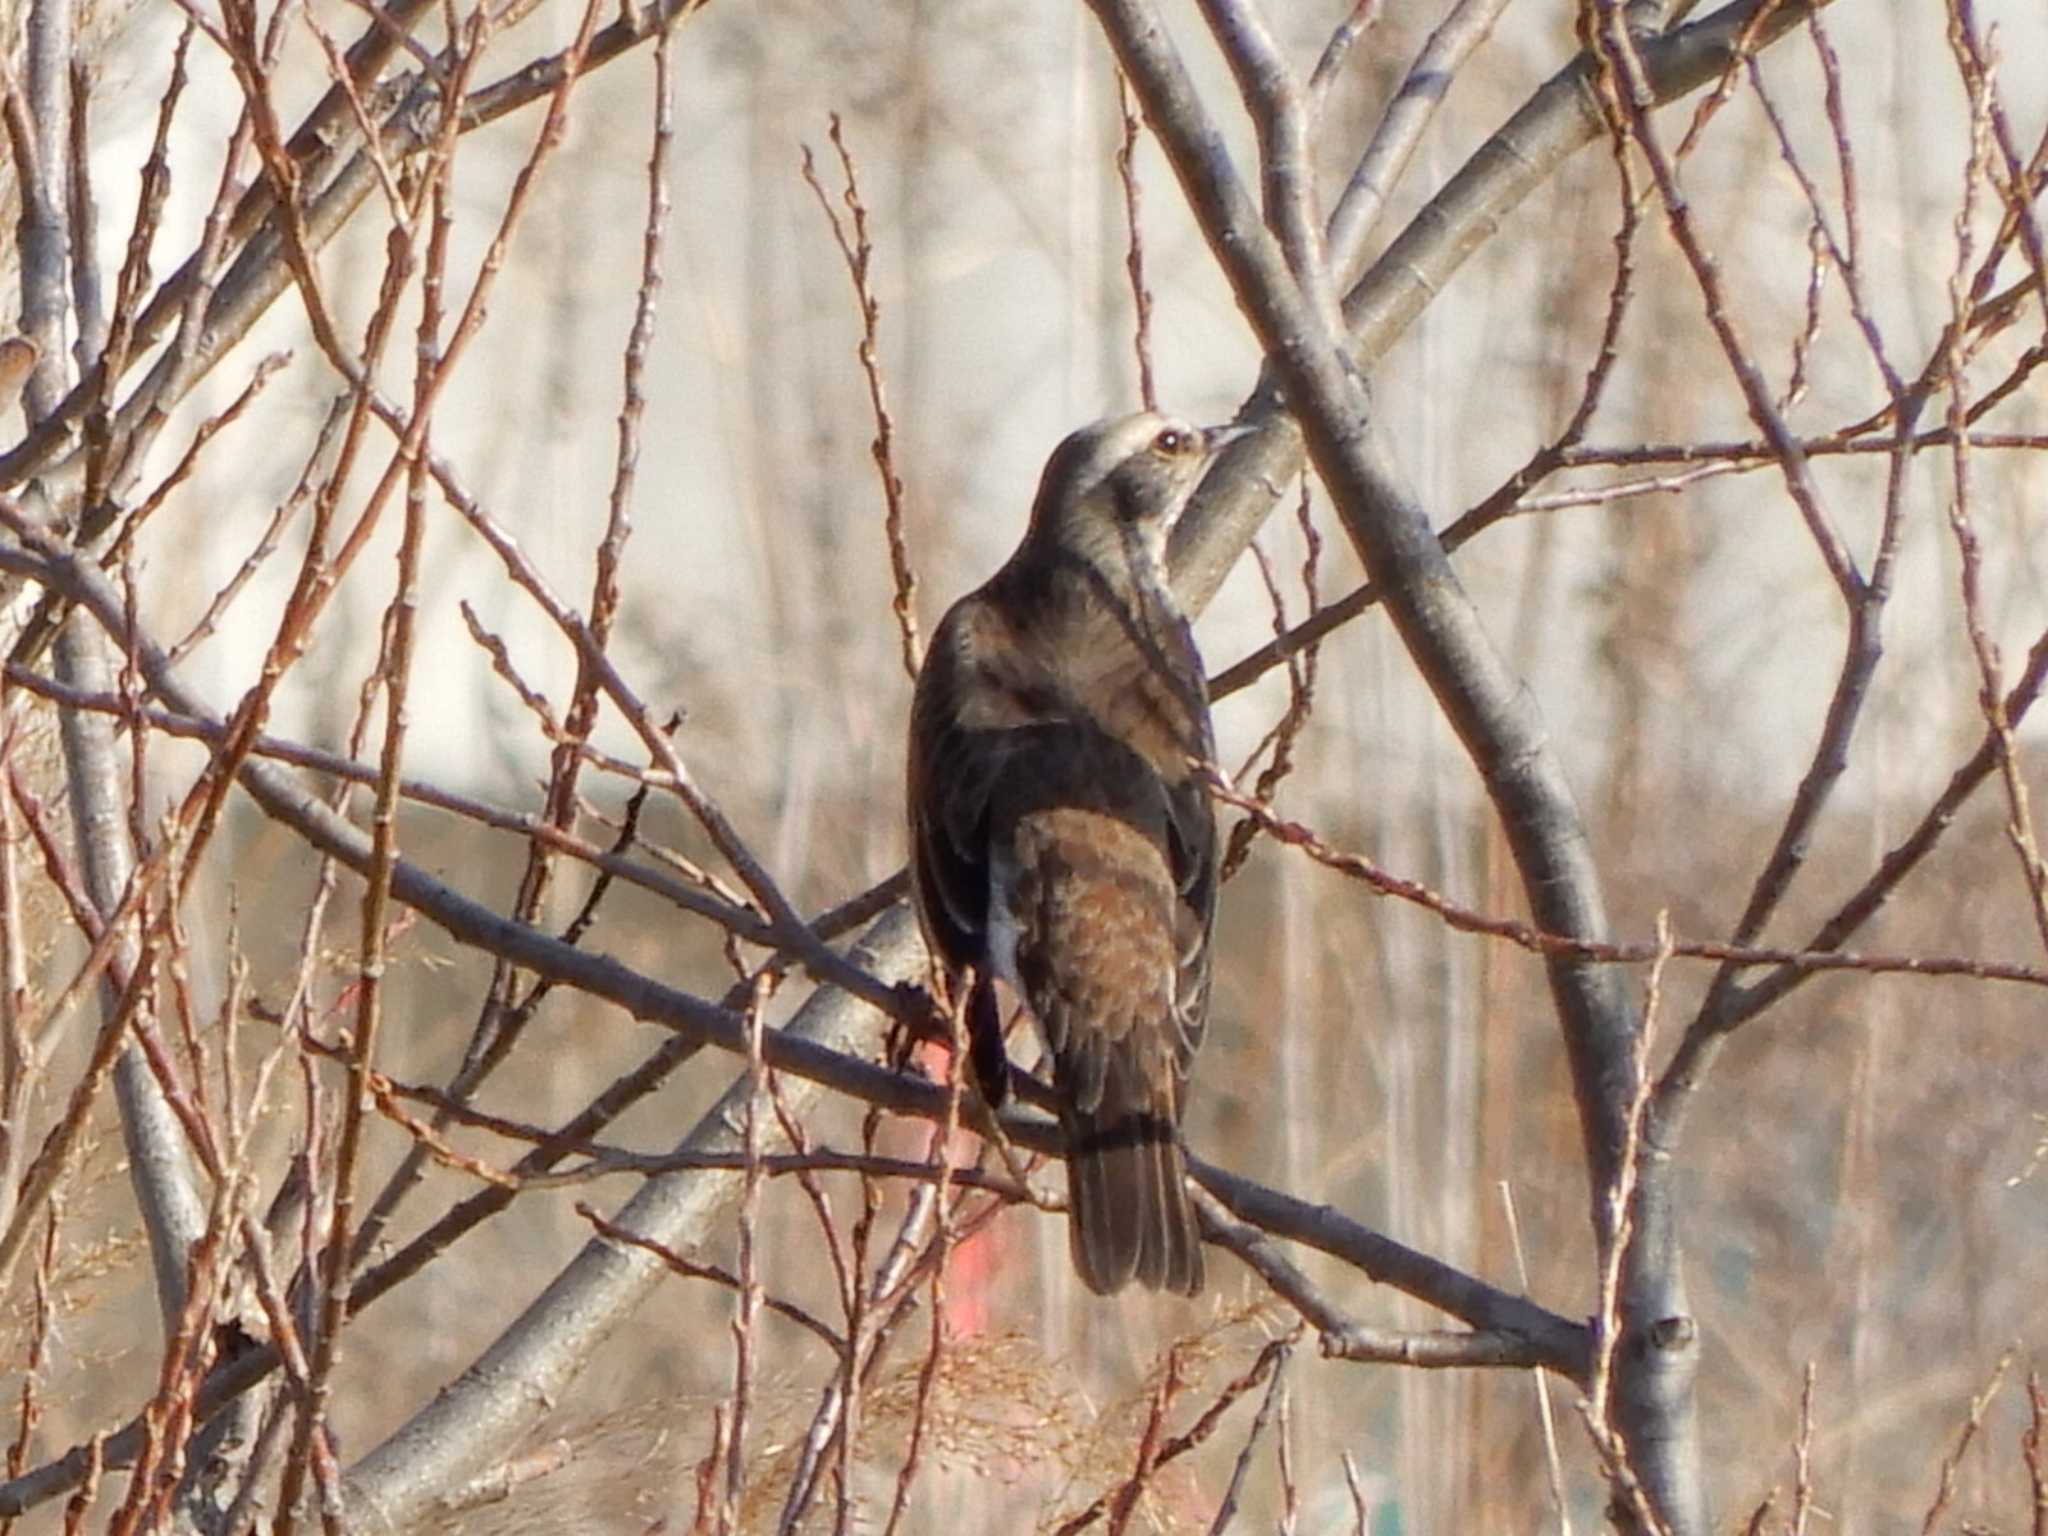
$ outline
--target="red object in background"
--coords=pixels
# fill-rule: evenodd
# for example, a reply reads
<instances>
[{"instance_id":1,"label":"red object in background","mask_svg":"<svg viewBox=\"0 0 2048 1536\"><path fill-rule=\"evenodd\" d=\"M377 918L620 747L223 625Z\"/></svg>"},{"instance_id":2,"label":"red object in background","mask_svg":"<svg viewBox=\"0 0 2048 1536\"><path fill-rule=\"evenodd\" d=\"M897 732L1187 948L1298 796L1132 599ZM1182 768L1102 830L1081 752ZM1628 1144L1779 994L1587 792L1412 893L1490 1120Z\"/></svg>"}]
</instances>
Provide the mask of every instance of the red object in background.
<instances>
[{"instance_id":1,"label":"red object in background","mask_svg":"<svg viewBox=\"0 0 2048 1536\"><path fill-rule=\"evenodd\" d=\"M976 1337L989 1328L995 1282L1003 1246L1000 1222L991 1224L956 1242L949 1253L945 1277L945 1323L951 1338ZM926 1040L916 1047L915 1054L921 1068L939 1084L949 1083L953 1069L951 1046ZM973 1162L976 1136L962 1129L954 1133L948 1155L956 1167ZM943 1127L934 1126L927 1141L927 1157L938 1154L938 1139L945 1134ZM962 1095L974 1090L963 1084Z\"/></svg>"}]
</instances>

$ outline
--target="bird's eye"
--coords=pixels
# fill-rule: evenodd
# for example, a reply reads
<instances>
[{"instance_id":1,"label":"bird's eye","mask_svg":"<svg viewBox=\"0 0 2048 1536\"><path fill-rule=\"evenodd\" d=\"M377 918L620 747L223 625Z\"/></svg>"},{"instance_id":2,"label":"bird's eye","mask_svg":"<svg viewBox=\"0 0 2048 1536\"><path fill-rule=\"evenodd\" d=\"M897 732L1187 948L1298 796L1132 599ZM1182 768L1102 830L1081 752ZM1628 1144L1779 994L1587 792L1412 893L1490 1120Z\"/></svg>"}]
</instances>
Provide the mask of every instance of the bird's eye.
<instances>
[{"instance_id":1,"label":"bird's eye","mask_svg":"<svg viewBox=\"0 0 2048 1536\"><path fill-rule=\"evenodd\" d=\"M1178 428L1166 428L1155 437L1153 448L1160 454L1171 457L1179 455L1189 450L1193 443L1193 434Z\"/></svg>"}]
</instances>

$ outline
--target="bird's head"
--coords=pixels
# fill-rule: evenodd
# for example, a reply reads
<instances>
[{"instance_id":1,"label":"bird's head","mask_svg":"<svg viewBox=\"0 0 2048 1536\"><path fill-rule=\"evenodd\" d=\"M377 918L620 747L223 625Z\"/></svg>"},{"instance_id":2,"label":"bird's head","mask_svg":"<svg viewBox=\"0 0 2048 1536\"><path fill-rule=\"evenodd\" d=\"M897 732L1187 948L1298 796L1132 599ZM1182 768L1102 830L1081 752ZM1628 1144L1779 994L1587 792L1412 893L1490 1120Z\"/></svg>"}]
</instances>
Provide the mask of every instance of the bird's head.
<instances>
[{"instance_id":1,"label":"bird's head","mask_svg":"<svg viewBox=\"0 0 2048 1536\"><path fill-rule=\"evenodd\" d=\"M1112 579L1126 572L1163 580L1166 537L1218 448L1250 429L1236 426L1203 429L1153 410L1095 423L1071 433L1048 460L1033 509L1028 542L1067 560L1079 560Z\"/></svg>"}]
</instances>

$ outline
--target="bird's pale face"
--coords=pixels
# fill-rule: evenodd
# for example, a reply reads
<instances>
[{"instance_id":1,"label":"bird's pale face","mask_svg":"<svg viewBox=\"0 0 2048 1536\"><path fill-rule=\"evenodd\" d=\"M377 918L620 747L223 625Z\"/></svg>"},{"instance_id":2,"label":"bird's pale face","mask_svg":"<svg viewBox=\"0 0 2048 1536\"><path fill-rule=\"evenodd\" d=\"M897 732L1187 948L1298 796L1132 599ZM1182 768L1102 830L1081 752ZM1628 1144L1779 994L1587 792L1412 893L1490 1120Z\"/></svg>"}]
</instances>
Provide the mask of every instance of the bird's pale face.
<instances>
[{"instance_id":1,"label":"bird's pale face","mask_svg":"<svg viewBox=\"0 0 2048 1536\"><path fill-rule=\"evenodd\" d=\"M1073 434L1055 452L1045 471L1033 517L1033 536L1048 539L1061 552L1105 571L1142 563L1147 577L1163 574L1166 537L1200 480L1214 447L1225 439L1225 431L1208 431L1150 410Z\"/></svg>"}]
</instances>

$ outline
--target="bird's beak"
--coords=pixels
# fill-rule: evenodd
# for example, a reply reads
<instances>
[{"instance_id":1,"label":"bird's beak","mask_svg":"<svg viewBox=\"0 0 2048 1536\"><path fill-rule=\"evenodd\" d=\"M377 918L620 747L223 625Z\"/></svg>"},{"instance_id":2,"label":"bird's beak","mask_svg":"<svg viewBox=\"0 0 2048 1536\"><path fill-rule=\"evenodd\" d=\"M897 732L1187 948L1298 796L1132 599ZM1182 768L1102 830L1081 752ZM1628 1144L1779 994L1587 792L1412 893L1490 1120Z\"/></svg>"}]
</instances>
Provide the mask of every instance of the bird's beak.
<instances>
[{"instance_id":1,"label":"bird's beak","mask_svg":"<svg viewBox=\"0 0 2048 1536\"><path fill-rule=\"evenodd\" d=\"M1251 435L1257 430L1257 424L1250 422L1237 422L1204 429L1202 434L1205 450L1212 456L1231 443Z\"/></svg>"}]
</instances>

